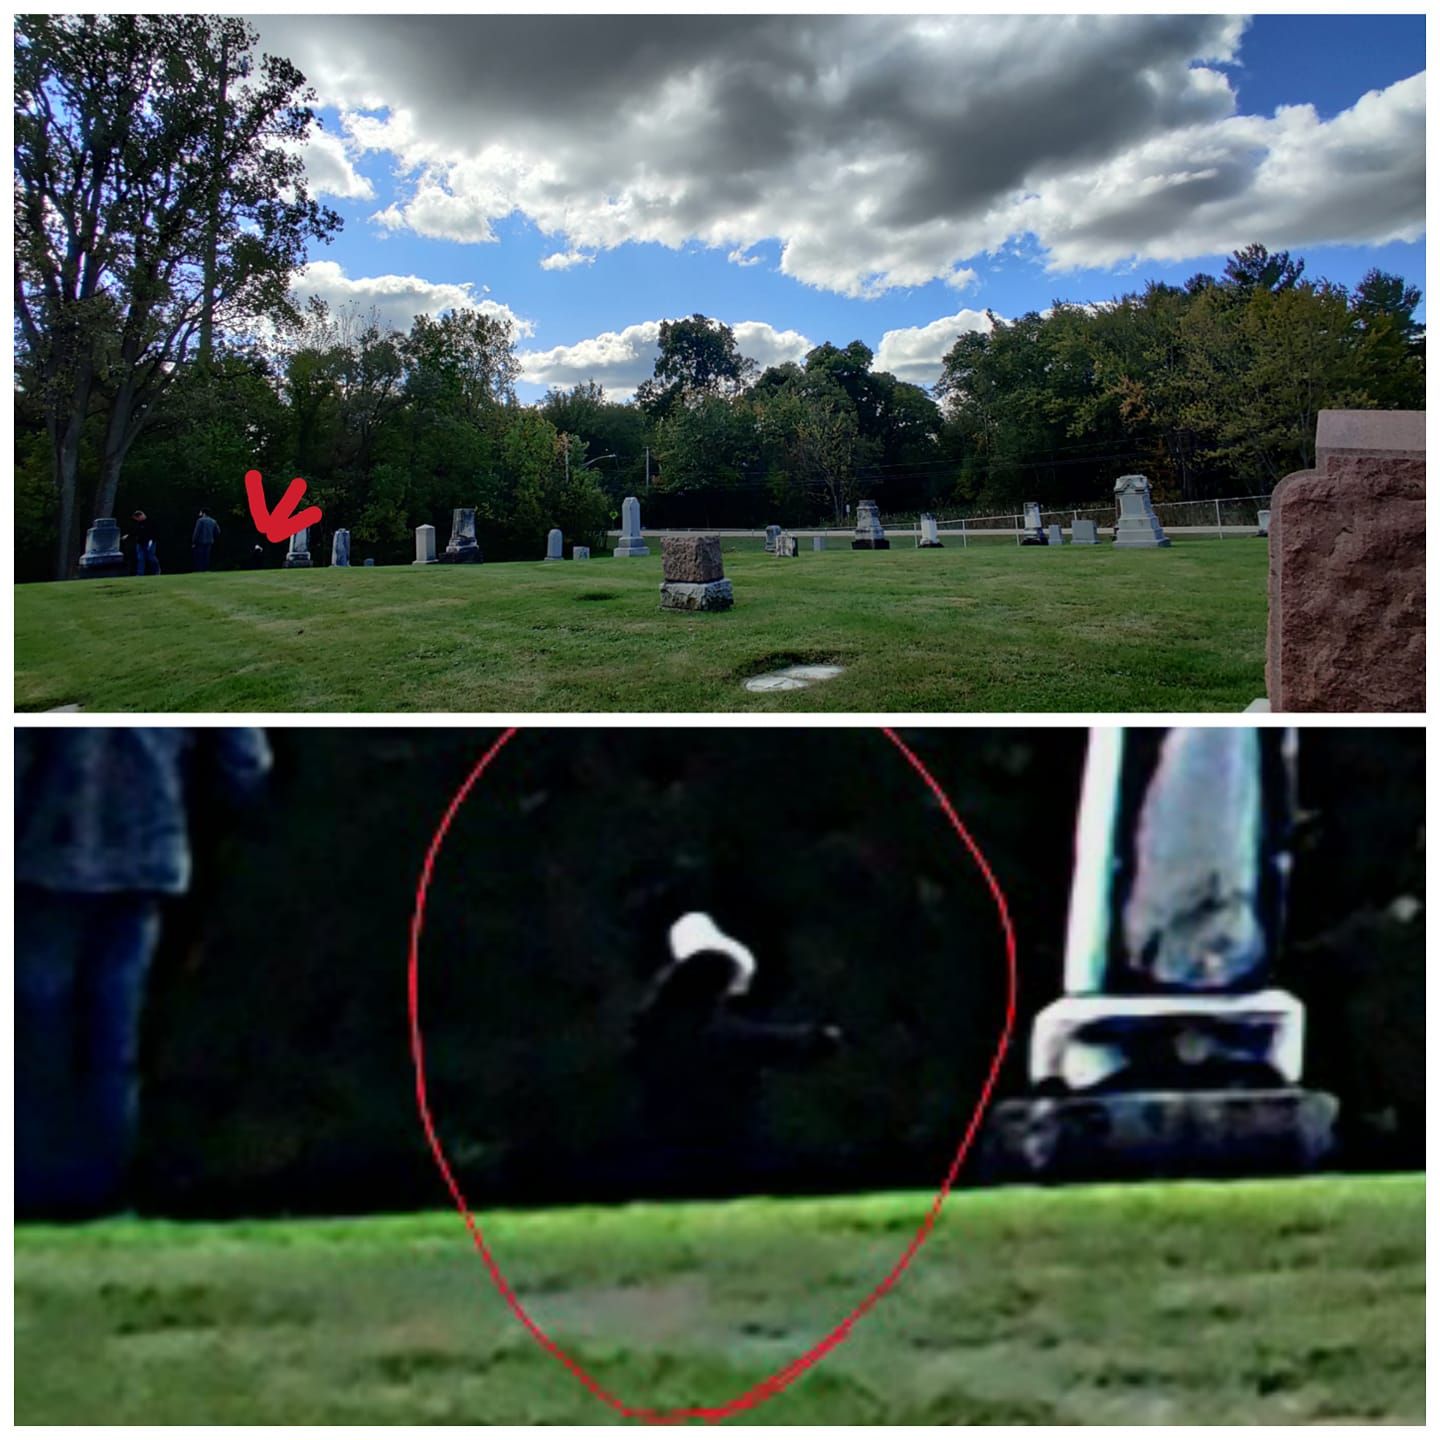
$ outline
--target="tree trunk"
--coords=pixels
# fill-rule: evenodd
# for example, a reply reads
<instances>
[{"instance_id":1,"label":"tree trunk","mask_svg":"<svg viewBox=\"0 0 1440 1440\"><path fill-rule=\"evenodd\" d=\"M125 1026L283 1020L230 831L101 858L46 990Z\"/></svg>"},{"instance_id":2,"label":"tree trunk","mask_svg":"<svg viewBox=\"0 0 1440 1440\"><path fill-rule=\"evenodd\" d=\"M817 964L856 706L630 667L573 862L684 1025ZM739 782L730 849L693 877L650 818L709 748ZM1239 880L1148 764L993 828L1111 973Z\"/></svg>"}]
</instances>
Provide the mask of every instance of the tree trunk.
<instances>
[{"instance_id":1,"label":"tree trunk","mask_svg":"<svg viewBox=\"0 0 1440 1440\"><path fill-rule=\"evenodd\" d=\"M127 382L116 395L107 422L100 481L96 496L94 513L97 518L113 515L120 475L125 457L141 427L131 424L134 406L133 392Z\"/></svg>"},{"instance_id":2,"label":"tree trunk","mask_svg":"<svg viewBox=\"0 0 1440 1440\"><path fill-rule=\"evenodd\" d=\"M91 374L87 364L77 377L68 409L62 416L55 416L52 422L52 477L59 504L54 570L55 580L65 580L71 576L81 548L81 539L75 536L77 500L78 463L82 433L90 402Z\"/></svg>"}]
</instances>

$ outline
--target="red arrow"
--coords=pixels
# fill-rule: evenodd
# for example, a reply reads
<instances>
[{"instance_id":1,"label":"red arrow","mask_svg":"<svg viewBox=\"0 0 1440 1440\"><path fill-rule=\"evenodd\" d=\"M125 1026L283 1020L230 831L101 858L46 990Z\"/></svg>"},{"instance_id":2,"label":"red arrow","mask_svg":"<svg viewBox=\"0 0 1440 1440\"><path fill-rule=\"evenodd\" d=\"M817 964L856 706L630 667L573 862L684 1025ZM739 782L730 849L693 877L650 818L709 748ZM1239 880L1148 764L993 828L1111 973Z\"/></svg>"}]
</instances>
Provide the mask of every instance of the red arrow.
<instances>
[{"instance_id":1,"label":"red arrow","mask_svg":"<svg viewBox=\"0 0 1440 1440\"><path fill-rule=\"evenodd\" d=\"M286 540L299 531L319 522L323 516L319 507L311 505L297 515L293 513L305 492L307 483L300 477L293 479L272 513L267 507L261 473L251 469L245 476L245 484L252 518L258 530L269 540L276 543Z\"/></svg>"}]
</instances>

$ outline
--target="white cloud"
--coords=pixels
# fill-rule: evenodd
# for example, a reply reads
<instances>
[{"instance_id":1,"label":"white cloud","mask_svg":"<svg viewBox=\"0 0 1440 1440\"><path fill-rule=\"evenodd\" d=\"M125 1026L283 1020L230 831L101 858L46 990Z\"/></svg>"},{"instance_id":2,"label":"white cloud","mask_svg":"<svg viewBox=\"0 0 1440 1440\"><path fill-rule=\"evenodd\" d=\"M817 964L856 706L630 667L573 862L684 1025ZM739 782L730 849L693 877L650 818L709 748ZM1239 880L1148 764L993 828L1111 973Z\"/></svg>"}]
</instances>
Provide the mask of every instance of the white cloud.
<instances>
[{"instance_id":1,"label":"white cloud","mask_svg":"<svg viewBox=\"0 0 1440 1440\"><path fill-rule=\"evenodd\" d=\"M370 200L374 198L374 190L370 181L355 169L344 142L338 135L315 127L305 144L295 147L303 158L311 190L317 195L327 195L343 199Z\"/></svg>"},{"instance_id":2,"label":"white cloud","mask_svg":"<svg viewBox=\"0 0 1440 1440\"><path fill-rule=\"evenodd\" d=\"M518 212L559 242L558 256L590 255L630 242L717 248L740 265L758 243L779 242L781 271L804 284L859 298L942 279L958 291L975 282L968 261L1029 236L1056 269L1204 256L1260 240L1276 249L1328 243L1377 243L1421 234L1424 214L1424 75L1400 82L1323 121L1308 106L1243 117L1223 66L1238 61L1247 20L1227 15L818 16L796 15L370 15L259 17L264 45L295 60L327 102L340 108L351 148L390 155L400 184L396 199L376 216L381 225L456 242L493 243L498 222Z\"/></svg>"},{"instance_id":3,"label":"white cloud","mask_svg":"<svg viewBox=\"0 0 1440 1440\"><path fill-rule=\"evenodd\" d=\"M951 288L959 292L975 287L979 281L979 276L973 268L964 268L958 267L945 277L945 283Z\"/></svg>"},{"instance_id":4,"label":"white cloud","mask_svg":"<svg viewBox=\"0 0 1440 1440\"><path fill-rule=\"evenodd\" d=\"M924 386L933 385L939 378L943 357L962 333L975 332L986 333L992 328L988 313L973 309L963 309L952 315L938 319L924 326L902 328L884 332L872 364L875 370L892 373L899 379Z\"/></svg>"},{"instance_id":5,"label":"white cloud","mask_svg":"<svg viewBox=\"0 0 1440 1440\"><path fill-rule=\"evenodd\" d=\"M541 270L563 270L578 266L592 265L596 257L592 254L573 250L553 253L542 258L539 263Z\"/></svg>"},{"instance_id":6,"label":"white cloud","mask_svg":"<svg viewBox=\"0 0 1440 1440\"><path fill-rule=\"evenodd\" d=\"M726 258L729 262L743 268L751 267L763 263L763 255L753 254L742 248L731 249Z\"/></svg>"},{"instance_id":7,"label":"white cloud","mask_svg":"<svg viewBox=\"0 0 1440 1440\"><path fill-rule=\"evenodd\" d=\"M383 275L353 278L346 275L341 265L332 261L313 261L295 273L290 290L302 302L316 294L335 312L354 311L365 317L373 310L383 328L408 330L417 314L434 316L450 310L469 308L509 321L520 339L532 334L535 326L498 301L475 298L473 283L437 283L412 275Z\"/></svg>"},{"instance_id":8,"label":"white cloud","mask_svg":"<svg viewBox=\"0 0 1440 1440\"><path fill-rule=\"evenodd\" d=\"M652 377L658 348L661 320L649 320L548 350L521 351L522 379L532 384L565 388L589 379L598 382L613 399L627 399L643 381ZM763 321L742 321L732 326L741 355L755 360L761 369L790 360L800 361L815 345L794 329L780 331Z\"/></svg>"}]
</instances>

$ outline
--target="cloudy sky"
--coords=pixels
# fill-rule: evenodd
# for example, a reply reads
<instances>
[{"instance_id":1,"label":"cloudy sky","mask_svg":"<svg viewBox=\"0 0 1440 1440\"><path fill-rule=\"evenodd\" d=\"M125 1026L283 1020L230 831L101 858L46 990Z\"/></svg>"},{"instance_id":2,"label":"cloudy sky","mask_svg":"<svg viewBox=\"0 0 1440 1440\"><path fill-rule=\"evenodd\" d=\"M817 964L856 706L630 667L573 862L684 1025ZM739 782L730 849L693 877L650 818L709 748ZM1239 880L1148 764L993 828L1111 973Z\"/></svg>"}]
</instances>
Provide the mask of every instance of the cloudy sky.
<instances>
[{"instance_id":1,"label":"cloudy sky","mask_svg":"<svg viewBox=\"0 0 1440 1440\"><path fill-rule=\"evenodd\" d=\"M1424 286L1424 19L1420 16L582 16L263 16L253 18L264 49L292 58L317 90L324 128L306 156L314 185L347 222L335 244L319 249L297 287L406 325L412 315L471 303L512 316L521 340L525 399L591 377L622 399L651 371L659 320L700 311L734 325L743 351L764 364L800 356L818 342L864 340L886 370L927 385L958 332L1066 299L1084 302L1222 266L1227 252L1253 241L1305 255L1309 273L1352 284L1374 264Z\"/></svg>"}]
</instances>

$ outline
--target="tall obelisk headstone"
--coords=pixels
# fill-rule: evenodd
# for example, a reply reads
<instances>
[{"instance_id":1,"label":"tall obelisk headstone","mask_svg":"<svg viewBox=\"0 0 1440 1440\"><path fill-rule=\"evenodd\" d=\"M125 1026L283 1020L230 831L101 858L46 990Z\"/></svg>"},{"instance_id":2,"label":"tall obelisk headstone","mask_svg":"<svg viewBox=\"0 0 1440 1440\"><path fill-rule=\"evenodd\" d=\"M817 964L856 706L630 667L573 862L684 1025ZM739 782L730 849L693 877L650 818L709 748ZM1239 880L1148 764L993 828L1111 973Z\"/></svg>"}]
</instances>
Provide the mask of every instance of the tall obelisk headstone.
<instances>
[{"instance_id":1,"label":"tall obelisk headstone","mask_svg":"<svg viewBox=\"0 0 1440 1440\"><path fill-rule=\"evenodd\" d=\"M1235 728L1093 731L1081 801L1062 997L1037 1015L1031 1036L1029 1072L1034 1097L997 1106L987 1138L988 1163L1003 1174L1053 1178L1217 1173L1308 1168L1329 1152L1337 1107L1334 1097L1301 1087L1304 1011L1301 1001L1272 983L1291 862L1289 839L1296 743L1294 731Z\"/></svg>"}]
</instances>

